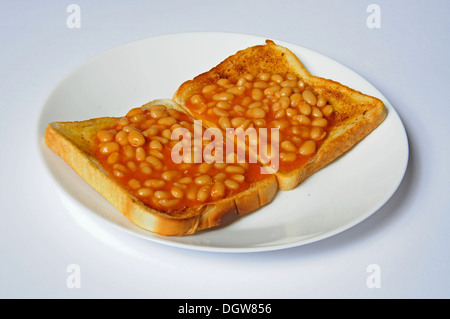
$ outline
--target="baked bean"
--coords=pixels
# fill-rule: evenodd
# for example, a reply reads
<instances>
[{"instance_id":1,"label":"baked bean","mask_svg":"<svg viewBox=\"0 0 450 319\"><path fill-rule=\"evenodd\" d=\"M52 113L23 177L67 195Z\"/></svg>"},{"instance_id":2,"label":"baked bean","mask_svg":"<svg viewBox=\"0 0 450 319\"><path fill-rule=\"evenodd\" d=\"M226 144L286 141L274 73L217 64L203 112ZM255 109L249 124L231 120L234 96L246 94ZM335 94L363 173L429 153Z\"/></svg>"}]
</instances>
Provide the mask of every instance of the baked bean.
<instances>
[{"instance_id":1,"label":"baked bean","mask_svg":"<svg viewBox=\"0 0 450 319\"><path fill-rule=\"evenodd\" d=\"M214 101L229 101L234 99L234 95L232 93L228 92L223 92L215 94L212 97Z\"/></svg>"},{"instance_id":2,"label":"baked bean","mask_svg":"<svg viewBox=\"0 0 450 319\"><path fill-rule=\"evenodd\" d=\"M114 152L118 152L120 148L119 144L115 142L108 142L104 143L100 143L99 148L100 146L100 152L103 154L110 154Z\"/></svg>"},{"instance_id":3,"label":"baked bean","mask_svg":"<svg viewBox=\"0 0 450 319\"><path fill-rule=\"evenodd\" d=\"M139 114L143 114L143 110L140 108L134 108L127 112L126 117L130 118L134 116Z\"/></svg>"},{"instance_id":4,"label":"baked bean","mask_svg":"<svg viewBox=\"0 0 450 319\"><path fill-rule=\"evenodd\" d=\"M312 126L322 127L326 127L328 123L328 122L325 118L321 117L322 118L315 118L311 123Z\"/></svg>"},{"instance_id":5,"label":"baked bean","mask_svg":"<svg viewBox=\"0 0 450 319\"><path fill-rule=\"evenodd\" d=\"M300 90L303 91L306 85L304 81L301 79L300 78L297 85Z\"/></svg>"},{"instance_id":6,"label":"baked bean","mask_svg":"<svg viewBox=\"0 0 450 319\"><path fill-rule=\"evenodd\" d=\"M158 128L153 126L153 127L148 128L148 129L141 133L146 137L148 137L156 135L159 131L159 129ZM120 133L119 131L118 135ZM117 139L117 134L116 137Z\"/></svg>"},{"instance_id":7,"label":"baked bean","mask_svg":"<svg viewBox=\"0 0 450 319\"><path fill-rule=\"evenodd\" d=\"M317 105L318 107L322 107L326 105L327 101L327 100L324 96L319 94L317 98Z\"/></svg>"},{"instance_id":8,"label":"baked bean","mask_svg":"<svg viewBox=\"0 0 450 319\"><path fill-rule=\"evenodd\" d=\"M222 181L226 179L227 175L225 173L221 172L217 173L216 176L215 174L213 178L214 182Z\"/></svg>"},{"instance_id":9,"label":"baked bean","mask_svg":"<svg viewBox=\"0 0 450 319\"><path fill-rule=\"evenodd\" d=\"M323 116L323 113L322 112L318 107L314 106L312 108L311 115L316 118L319 118Z\"/></svg>"},{"instance_id":10,"label":"baked bean","mask_svg":"<svg viewBox=\"0 0 450 319\"><path fill-rule=\"evenodd\" d=\"M216 103L216 105L217 107L222 109L225 110L230 110L232 106L230 102L226 101L220 101Z\"/></svg>"},{"instance_id":11,"label":"baked bean","mask_svg":"<svg viewBox=\"0 0 450 319\"><path fill-rule=\"evenodd\" d=\"M244 78L248 81L252 81L254 80L254 76L252 74L248 73L244 75Z\"/></svg>"},{"instance_id":12,"label":"baked bean","mask_svg":"<svg viewBox=\"0 0 450 319\"><path fill-rule=\"evenodd\" d=\"M234 87L230 87L225 91L232 94L236 96L240 96L244 94L246 88L243 86L232 86Z\"/></svg>"},{"instance_id":13,"label":"baked bean","mask_svg":"<svg viewBox=\"0 0 450 319\"><path fill-rule=\"evenodd\" d=\"M225 187L231 190L237 190L239 187L239 183L231 179L227 179L224 181L224 185L227 186Z\"/></svg>"},{"instance_id":14,"label":"baked bean","mask_svg":"<svg viewBox=\"0 0 450 319\"><path fill-rule=\"evenodd\" d=\"M293 93L290 97L291 103L291 107L297 107L299 104L303 99L300 93Z\"/></svg>"},{"instance_id":15,"label":"baked bean","mask_svg":"<svg viewBox=\"0 0 450 319\"><path fill-rule=\"evenodd\" d=\"M128 168L132 171L136 171L137 167L136 163L133 161L128 161L126 164L127 168Z\"/></svg>"},{"instance_id":16,"label":"baked bean","mask_svg":"<svg viewBox=\"0 0 450 319\"><path fill-rule=\"evenodd\" d=\"M153 139L156 140L160 141L163 144L167 144L170 140L170 139L160 136L154 136Z\"/></svg>"},{"instance_id":17,"label":"baked bean","mask_svg":"<svg viewBox=\"0 0 450 319\"><path fill-rule=\"evenodd\" d=\"M229 113L225 110L221 108L217 107L215 107L214 106L213 111L216 115L220 117L225 117L223 116L228 117L229 115Z\"/></svg>"},{"instance_id":18,"label":"baked bean","mask_svg":"<svg viewBox=\"0 0 450 319\"><path fill-rule=\"evenodd\" d=\"M290 98L286 96L282 96L279 100L279 102L282 108L285 109L289 107L290 105Z\"/></svg>"},{"instance_id":19,"label":"baked bean","mask_svg":"<svg viewBox=\"0 0 450 319\"><path fill-rule=\"evenodd\" d=\"M132 146L128 144L122 147L122 151L125 158L128 159L133 159L135 156L135 148Z\"/></svg>"},{"instance_id":20,"label":"baked bean","mask_svg":"<svg viewBox=\"0 0 450 319\"><path fill-rule=\"evenodd\" d=\"M190 99L190 101L194 104L199 104L204 102L204 98L200 95L198 94L193 95Z\"/></svg>"},{"instance_id":21,"label":"baked bean","mask_svg":"<svg viewBox=\"0 0 450 319\"><path fill-rule=\"evenodd\" d=\"M240 123L236 128L241 128L245 130L251 123L251 120L250 119L246 119Z\"/></svg>"},{"instance_id":22,"label":"baked bean","mask_svg":"<svg viewBox=\"0 0 450 319\"><path fill-rule=\"evenodd\" d=\"M164 186L165 184L166 183L162 180L156 179L149 179L145 181L144 182L144 186L152 188L160 188Z\"/></svg>"},{"instance_id":23,"label":"baked bean","mask_svg":"<svg viewBox=\"0 0 450 319\"><path fill-rule=\"evenodd\" d=\"M311 106L307 103L303 102L300 102L299 107L299 111L304 115L308 116L310 115L312 110Z\"/></svg>"},{"instance_id":24,"label":"baked bean","mask_svg":"<svg viewBox=\"0 0 450 319\"><path fill-rule=\"evenodd\" d=\"M217 83L220 86L225 87L229 85L230 83L229 79L223 78L222 78L218 80Z\"/></svg>"},{"instance_id":25,"label":"baked bean","mask_svg":"<svg viewBox=\"0 0 450 319\"><path fill-rule=\"evenodd\" d=\"M186 194L186 198L191 201L196 200L197 197L198 187L191 187L187 190Z\"/></svg>"},{"instance_id":26,"label":"baked bean","mask_svg":"<svg viewBox=\"0 0 450 319\"><path fill-rule=\"evenodd\" d=\"M181 172L173 170L171 171L166 171L161 174L161 178L165 180L166 181L172 181L178 178L181 174Z\"/></svg>"},{"instance_id":27,"label":"baked bean","mask_svg":"<svg viewBox=\"0 0 450 319\"><path fill-rule=\"evenodd\" d=\"M245 178L245 176L241 174L235 174L231 176L231 178L239 183L240 183L244 182Z\"/></svg>"},{"instance_id":28,"label":"baked bean","mask_svg":"<svg viewBox=\"0 0 450 319\"><path fill-rule=\"evenodd\" d=\"M127 167L121 164L114 164L113 167L113 172L116 177L124 177L129 171Z\"/></svg>"},{"instance_id":29,"label":"baked bean","mask_svg":"<svg viewBox=\"0 0 450 319\"><path fill-rule=\"evenodd\" d=\"M297 136L293 136L292 138L291 136L291 141L296 144L298 144L302 142L302 139L301 138Z\"/></svg>"},{"instance_id":30,"label":"baked bean","mask_svg":"<svg viewBox=\"0 0 450 319\"><path fill-rule=\"evenodd\" d=\"M139 165L139 167L142 173L146 175L150 175L152 172L152 170L149 164L145 162L141 162Z\"/></svg>"},{"instance_id":31,"label":"baked bean","mask_svg":"<svg viewBox=\"0 0 450 319\"><path fill-rule=\"evenodd\" d=\"M136 150L136 155L135 153L136 160L141 162L145 160L146 156L146 153L143 147L138 147Z\"/></svg>"},{"instance_id":32,"label":"baked bean","mask_svg":"<svg viewBox=\"0 0 450 319\"><path fill-rule=\"evenodd\" d=\"M167 111L153 108L152 109L150 113L150 114L152 118L157 119L163 118L168 116L170 114Z\"/></svg>"},{"instance_id":33,"label":"baked bean","mask_svg":"<svg viewBox=\"0 0 450 319\"><path fill-rule=\"evenodd\" d=\"M245 173L245 169L243 167L239 166L235 166L231 165L232 166L227 166L224 171L230 174L243 174Z\"/></svg>"},{"instance_id":34,"label":"baked bean","mask_svg":"<svg viewBox=\"0 0 450 319\"><path fill-rule=\"evenodd\" d=\"M264 94L267 96L274 96L281 88L281 86L277 85L273 85L275 86L270 86L264 90Z\"/></svg>"},{"instance_id":35,"label":"baked bean","mask_svg":"<svg viewBox=\"0 0 450 319\"><path fill-rule=\"evenodd\" d=\"M202 88L202 93L206 95L211 94L217 89L217 86L213 84L209 84L211 85L208 85Z\"/></svg>"},{"instance_id":36,"label":"baked bean","mask_svg":"<svg viewBox=\"0 0 450 319\"><path fill-rule=\"evenodd\" d=\"M290 141L283 141L280 146L281 146L282 149L288 152L293 152L297 151L297 149L295 145Z\"/></svg>"},{"instance_id":37,"label":"baked bean","mask_svg":"<svg viewBox=\"0 0 450 319\"><path fill-rule=\"evenodd\" d=\"M298 110L290 107L289 106L286 110L286 115L289 117L293 117L293 116L298 114Z\"/></svg>"},{"instance_id":38,"label":"baked bean","mask_svg":"<svg viewBox=\"0 0 450 319\"><path fill-rule=\"evenodd\" d=\"M148 197L153 195L153 191L149 188L143 187L144 188L140 188L137 192L138 195L142 197Z\"/></svg>"},{"instance_id":39,"label":"baked bean","mask_svg":"<svg viewBox=\"0 0 450 319\"><path fill-rule=\"evenodd\" d=\"M262 90L268 87L268 83L264 81L256 81L253 83L253 87L255 88L262 89Z\"/></svg>"},{"instance_id":40,"label":"baked bean","mask_svg":"<svg viewBox=\"0 0 450 319\"><path fill-rule=\"evenodd\" d=\"M236 83L236 86L243 86L246 82L247 84L247 82L246 78L242 76L243 77L240 77Z\"/></svg>"},{"instance_id":41,"label":"baked bean","mask_svg":"<svg viewBox=\"0 0 450 319\"><path fill-rule=\"evenodd\" d=\"M280 155L280 159L284 162L292 162L296 160L297 156L295 153L289 152L280 152L279 157Z\"/></svg>"},{"instance_id":42,"label":"baked bean","mask_svg":"<svg viewBox=\"0 0 450 319\"><path fill-rule=\"evenodd\" d=\"M314 141L305 141L299 149L299 153L304 156L310 155L314 153L316 150L316 145Z\"/></svg>"},{"instance_id":43,"label":"baked bean","mask_svg":"<svg viewBox=\"0 0 450 319\"><path fill-rule=\"evenodd\" d=\"M161 151L163 150L163 146L159 140L151 140L149 144L149 148L151 149L155 149L156 150Z\"/></svg>"},{"instance_id":44,"label":"baked bean","mask_svg":"<svg viewBox=\"0 0 450 319\"><path fill-rule=\"evenodd\" d=\"M286 120L275 120L271 122L273 123L272 124L274 128L278 128L278 129L282 130L288 127L289 127L289 122Z\"/></svg>"},{"instance_id":45,"label":"baked bean","mask_svg":"<svg viewBox=\"0 0 450 319\"><path fill-rule=\"evenodd\" d=\"M184 194L183 190L179 187L174 186L174 187L171 188L171 192L172 196L179 199L183 198Z\"/></svg>"},{"instance_id":46,"label":"baked bean","mask_svg":"<svg viewBox=\"0 0 450 319\"><path fill-rule=\"evenodd\" d=\"M284 87L279 91L280 97L289 97L291 96L293 91L291 87Z\"/></svg>"},{"instance_id":47,"label":"baked bean","mask_svg":"<svg viewBox=\"0 0 450 319\"><path fill-rule=\"evenodd\" d=\"M317 99L313 92L309 90L304 90L302 94L303 99L309 104L312 105L316 105L317 101Z\"/></svg>"},{"instance_id":48,"label":"baked bean","mask_svg":"<svg viewBox=\"0 0 450 319\"><path fill-rule=\"evenodd\" d=\"M208 185L212 184L212 180L211 176L207 175L200 175L194 179L195 184L200 185Z\"/></svg>"},{"instance_id":49,"label":"baked bean","mask_svg":"<svg viewBox=\"0 0 450 319\"><path fill-rule=\"evenodd\" d=\"M213 199L217 199L222 198L225 194L226 189L224 183L220 182L222 181L218 181L214 183L214 184L211 188L211 196Z\"/></svg>"},{"instance_id":50,"label":"baked bean","mask_svg":"<svg viewBox=\"0 0 450 319\"><path fill-rule=\"evenodd\" d=\"M219 126L223 129L231 128L232 126L231 122L228 117L225 117L223 116L219 118L218 121Z\"/></svg>"},{"instance_id":51,"label":"baked bean","mask_svg":"<svg viewBox=\"0 0 450 319\"><path fill-rule=\"evenodd\" d=\"M158 105L160 104L156 105L152 105L150 108L150 112L152 110L167 110L166 106L162 105Z\"/></svg>"},{"instance_id":52,"label":"baked bean","mask_svg":"<svg viewBox=\"0 0 450 319\"><path fill-rule=\"evenodd\" d=\"M145 120L146 118L147 117L143 114L137 114L135 115L129 119L131 121L129 122L136 123L141 122Z\"/></svg>"},{"instance_id":53,"label":"baked bean","mask_svg":"<svg viewBox=\"0 0 450 319\"><path fill-rule=\"evenodd\" d=\"M264 98L264 94L262 90L259 88L254 88L251 93L251 95L252 99L256 101L260 101Z\"/></svg>"},{"instance_id":54,"label":"baked bean","mask_svg":"<svg viewBox=\"0 0 450 319\"><path fill-rule=\"evenodd\" d=\"M179 183L180 182L173 182L173 186L179 187L180 189L185 190L188 188L188 185Z\"/></svg>"},{"instance_id":55,"label":"baked bean","mask_svg":"<svg viewBox=\"0 0 450 319\"><path fill-rule=\"evenodd\" d=\"M207 200L208 199L210 195L210 191L211 187L209 186L204 186L200 188L197 194L197 199L199 202L203 202Z\"/></svg>"},{"instance_id":56,"label":"baked bean","mask_svg":"<svg viewBox=\"0 0 450 319\"><path fill-rule=\"evenodd\" d=\"M307 125L311 124L311 119L305 115L301 114L299 115L297 115L293 116L293 119L303 125Z\"/></svg>"},{"instance_id":57,"label":"baked bean","mask_svg":"<svg viewBox=\"0 0 450 319\"><path fill-rule=\"evenodd\" d=\"M325 131L320 127L315 126L317 127L312 127L311 130L310 135L313 140L322 140L326 135L326 131Z\"/></svg>"},{"instance_id":58,"label":"baked bean","mask_svg":"<svg viewBox=\"0 0 450 319\"><path fill-rule=\"evenodd\" d=\"M266 111L263 109L259 107L255 107L257 108L252 108L247 111L247 115L252 118L256 119L260 119L265 117L266 115Z\"/></svg>"},{"instance_id":59,"label":"baked bean","mask_svg":"<svg viewBox=\"0 0 450 319\"><path fill-rule=\"evenodd\" d=\"M117 152L112 152L108 157L107 159L107 163L111 165L117 163L119 159L119 153Z\"/></svg>"},{"instance_id":60,"label":"baked bean","mask_svg":"<svg viewBox=\"0 0 450 319\"><path fill-rule=\"evenodd\" d=\"M98 140L101 142L109 142L113 140L113 136L110 132L103 130L99 130L96 135L97 135Z\"/></svg>"},{"instance_id":61,"label":"baked bean","mask_svg":"<svg viewBox=\"0 0 450 319\"><path fill-rule=\"evenodd\" d=\"M128 144L128 133L124 131L121 131L116 134L115 139L116 142L123 146Z\"/></svg>"},{"instance_id":62,"label":"baked bean","mask_svg":"<svg viewBox=\"0 0 450 319\"><path fill-rule=\"evenodd\" d=\"M231 123L234 128L238 127L244 120L245 122L245 118L241 117L235 117L231 119Z\"/></svg>"},{"instance_id":63,"label":"baked bean","mask_svg":"<svg viewBox=\"0 0 450 319\"><path fill-rule=\"evenodd\" d=\"M160 205L166 208L171 208L177 205L180 201L179 199L163 199L159 200Z\"/></svg>"},{"instance_id":64,"label":"baked bean","mask_svg":"<svg viewBox=\"0 0 450 319\"><path fill-rule=\"evenodd\" d=\"M198 168L198 172L201 174L206 174L211 168L212 166L213 165L206 162L203 163L201 163Z\"/></svg>"},{"instance_id":65,"label":"baked bean","mask_svg":"<svg viewBox=\"0 0 450 319\"><path fill-rule=\"evenodd\" d=\"M246 110L247 109L240 105L235 105L233 108L233 110L237 113L239 114L237 115L241 115L245 114Z\"/></svg>"},{"instance_id":66,"label":"baked bean","mask_svg":"<svg viewBox=\"0 0 450 319\"><path fill-rule=\"evenodd\" d=\"M139 180L135 179L130 179L132 180L129 180L128 184L130 188L136 190L140 188L141 188L141 184Z\"/></svg>"},{"instance_id":67,"label":"baked bean","mask_svg":"<svg viewBox=\"0 0 450 319\"><path fill-rule=\"evenodd\" d=\"M192 178L187 176L182 178L181 178L177 181L180 183L185 184L189 184L193 182Z\"/></svg>"},{"instance_id":68,"label":"baked bean","mask_svg":"<svg viewBox=\"0 0 450 319\"><path fill-rule=\"evenodd\" d=\"M162 164L161 160L156 157L152 155L150 155L146 157L146 161L152 165L155 169L160 170L163 168L163 164Z\"/></svg>"},{"instance_id":69,"label":"baked bean","mask_svg":"<svg viewBox=\"0 0 450 319\"><path fill-rule=\"evenodd\" d=\"M281 109L275 112L277 113L274 114L274 118L278 119L282 118L286 115L286 111L283 109Z\"/></svg>"},{"instance_id":70,"label":"baked bean","mask_svg":"<svg viewBox=\"0 0 450 319\"><path fill-rule=\"evenodd\" d=\"M254 125L258 127L265 126L266 122L264 119L254 119L253 121Z\"/></svg>"},{"instance_id":71,"label":"baked bean","mask_svg":"<svg viewBox=\"0 0 450 319\"><path fill-rule=\"evenodd\" d=\"M280 74L274 74L271 76L271 80L277 83L281 83L284 79Z\"/></svg>"},{"instance_id":72,"label":"baked bean","mask_svg":"<svg viewBox=\"0 0 450 319\"><path fill-rule=\"evenodd\" d=\"M176 123L178 121L174 118L169 116L170 117L166 117L160 118L157 122L158 124L166 126L170 126Z\"/></svg>"},{"instance_id":73,"label":"baked bean","mask_svg":"<svg viewBox=\"0 0 450 319\"><path fill-rule=\"evenodd\" d=\"M299 128L299 132L300 130L299 136L304 139L309 139L310 137L310 129L307 127L302 126L300 127Z\"/></svg>"},{"instance_id":74,"label":"baked bean","mask_svg":"<svg viewBox=\"0 0 450 319\"><path fill-rule=\"evenodd\" d=\"M138 131L138 129L133 125L129 125L125 126L121 129L124 131L128 133L130 133L132 131Z\"/></svg>"},{"instance_id":75,"label":"baked bean","mask_svg":"<svg viewBox=\"0 0 450 319\"><path fill-rule=\"evenodd\" d=\"M281 82L280 85L285 88L293 88L297 86L298 82L297 80L285 80Z\"/></svg>"},{"instance_id":76,"label":"baked bean","mask_svg":"<svg viewBox=\"0 0 450 319\"><path fill-rule=\"evenodd\" d=\"M142 146L145 142L145 137L140 132L136 131L131 131L128 135L128 142L133 146L137 147Z\"/></svg>"},{"instance_id":77,"label":"baked bean","mask_svg":"<svg viewBox=\"0 0 450 319\"><path fill-rule=\"evenodd\" d=\"M298 79L297 75L296 75L293 73L287 72L289 73L286 73L285 77L287 78L285 79L291 80L295 80L297 83Z\"/></svg>"},{"instance_id":78,"label":"baked bean","mask_svg":"<svg viewBox=\"0 0 450 319\"><path fill-rule=\"evenodd\" d=\"M267 81L266 82L270 80L271 76L271 74L269 73L259 73L257 77L261 80L263 81Z\"/></svg>"},{"instance_id":79,"label":"baked bean","mask_svg":"<svg viewBox=\"0 0 450 319\"><path fill-rule=\"evenodd\" d=\"M123 117L119 119L118 124L123 127L124 126L126 126L130 124L129 119L125 117Z\"/></svg>"},{"instance_id":80,"label":"baked bean","mask_svg":"<svg viewBox=\"0 0 450 319\"><path fill-rule=\"evenodd\" d=\"M333 107L331 106L333 105L326 105L326 106L322 108L322 112L325 117L329 117L334 111Z\"/></svg>"}]
</instances>

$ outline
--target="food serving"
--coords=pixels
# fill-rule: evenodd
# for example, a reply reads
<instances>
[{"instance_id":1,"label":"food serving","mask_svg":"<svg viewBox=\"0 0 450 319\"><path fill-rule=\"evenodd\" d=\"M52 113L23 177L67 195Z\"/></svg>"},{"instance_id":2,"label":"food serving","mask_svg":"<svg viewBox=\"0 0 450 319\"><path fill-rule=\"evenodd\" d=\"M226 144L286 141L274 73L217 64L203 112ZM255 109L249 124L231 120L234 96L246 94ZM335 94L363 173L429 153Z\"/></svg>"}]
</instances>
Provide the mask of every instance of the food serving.
<instances>
[{"instance_id":1,"label":"food serving","mask_svg":"<svg viewBox=\"0 0 450 319\"><path fill-rule=\"evenodd\" d=\"M119 118L100 118L77 122L55 122L48 125L44 141L91 185L113 204L129 219L144 229L163 235L184 235L221 225L270 203L279 191L293 189L303 180L348 150L373 130L387 116L383 102L332 81L311 76L293 53L268 40L265 45L257 46L238 52L211 70L183 83L176 92L172 100L165 99L155 100L141 107L134 107ZM227 134L232 130L248 132L252 129L258 134L252 135ZM255 147L263 145L264 153Z\"/></svg>"}]
</instances>

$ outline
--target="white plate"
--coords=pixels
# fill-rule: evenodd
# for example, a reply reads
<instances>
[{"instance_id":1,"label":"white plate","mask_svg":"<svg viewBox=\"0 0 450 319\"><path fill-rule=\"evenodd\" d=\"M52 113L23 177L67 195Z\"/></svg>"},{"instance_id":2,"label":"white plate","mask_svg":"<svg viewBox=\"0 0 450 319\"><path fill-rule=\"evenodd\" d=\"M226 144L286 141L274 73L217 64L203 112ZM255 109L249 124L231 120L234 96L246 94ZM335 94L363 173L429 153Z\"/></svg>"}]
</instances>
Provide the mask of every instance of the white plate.
<instances>
[{"instance_id":1,"label":"white plate","mask_svg":"<svg viewBox=\"0 0 450 319\"><path fill-rule=\"evenodd\" d=\"M345 155L308 179L292 191L279 192L272 203L228 226L183 237L163 237L142 230L129 221L42 143L45 127L48 122L84 120L100 116L122 116L131 108L158 98L170 98L181 83L209 69L237 51L256 44L264 44L265 38L239 34L217 33L187 33L163 36L136 41L105 52L91 59L71 73L55 88L44 105L38 125L38 138L44 161L50 173L70 200L76 214L86 214L93 223L106 221L132 234L157 242L174 246L206 251L239 252L268 251L302 245L331 236L354 226L374 213L392 196L404 176L408 159L408 142L402 122L393 107L379 91L359 75L331 59L310 50L288 43L275 40L276 43L287 47L295 53L312 74L333 79L358 90L382 99L388 110L388 117L376 130Z\"/></svg>"}]
</instances>

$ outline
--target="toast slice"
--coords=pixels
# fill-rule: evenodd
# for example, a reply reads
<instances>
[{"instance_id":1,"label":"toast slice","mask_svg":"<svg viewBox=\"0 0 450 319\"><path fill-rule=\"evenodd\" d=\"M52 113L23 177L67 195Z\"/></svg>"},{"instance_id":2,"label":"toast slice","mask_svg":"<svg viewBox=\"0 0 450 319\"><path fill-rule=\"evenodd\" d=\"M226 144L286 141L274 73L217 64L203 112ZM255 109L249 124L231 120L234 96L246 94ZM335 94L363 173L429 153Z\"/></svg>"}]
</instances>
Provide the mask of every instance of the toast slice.
<instances>
[{"instance_id":1,"label":"toast slice","mask_svg":"<svg viewBox=\"0 0 450 319\"><path fill-rule=\"evenodd\" d=\"M362 93L331 80L311 75L302 64L296 55L286 48L267 40L265 44L247 48L229 57L212 69L183 83L174 94L173 100L180 104L185 111L195 118L202 120L205 126L219 128L223 130L252 127L253 128L279 129L279 136L269 137L273 149L272 140L276 139L278 154L273 153L271 157L263 153L254 154L260 163L271 169L277 178L280 190L290 190L317 171L330 163L350 149L377 127L386 118L386 109L382 101L376 98ZM248 154L258 152L242 139L235 142L247 150ZM279 162L277 167L270 163L274 156L279 156Z\"/></svg>"},{"instance_id":2,"label":"toast slice","mask_svg":"<svg viewBox=\"0 0 450 319\"><path fill-rule=\"evenodd\" d=\"M108 200L133 223L154 233L167 236L192 234L200 230L214 227L251 212L272 201L278 190L276 178L270 175L261 175L257 164L225 164L225 168L210 164L210 168L207 172L203 163L174 163L168 154L178 141L169 141L167 132L184 126L192 131L192 119L181 111L180 105L170 100L155 100L139 108L135 108L122 118L106 117L77 122L55 122L48 124L45 134L45 143L80 175L83 179ZM245 182L240 174L226 175L230 166L245 169ZM235 178L241 183L238 189L234 187L237 183L230 182L234 189L228 189L226 181ZM208 181L197 184L197 178L201 175L207 175L203 179ZM217 191L213 190L214 185L223 186ZM136 136L145 138L143 145ZM145 156L138 152L138 148L145 151ZM142 135L132 135L133 130ZM203 164L203 174L198 173ZM164 197L169 193L176 197ZM202 200L197 198L202 191ZM122 137L118 132L125 132ZM158 186L162 181L165 186ZM221 197L220 190L224 193Z\"/></svg>"}]
</instances>

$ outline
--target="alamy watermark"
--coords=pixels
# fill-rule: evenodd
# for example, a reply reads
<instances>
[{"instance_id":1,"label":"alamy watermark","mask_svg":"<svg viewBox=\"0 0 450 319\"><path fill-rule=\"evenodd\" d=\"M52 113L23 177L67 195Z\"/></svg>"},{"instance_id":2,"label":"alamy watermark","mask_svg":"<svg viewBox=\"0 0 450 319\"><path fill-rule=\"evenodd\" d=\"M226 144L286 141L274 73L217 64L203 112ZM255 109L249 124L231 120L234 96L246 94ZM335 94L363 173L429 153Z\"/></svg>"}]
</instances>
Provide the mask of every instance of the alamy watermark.
<instances>
[{"instance_id":1,"label":"alamy watermark","mask_svg":"<svg viewBox=\"0 0 450 319\"><path fill-rule=\"evenodd\" d=\"M66 11L68 13L70 13L66 19L66 24L67 28L72 29L77 29L81 28L81 9L79 5L75 4L71 4L67 6Z\"/></svg>"},{"instance_id":2,"label":"alamy watermark","mask_svg":"<svg viewBox=\"0 0 450 319\"><path fill-rule=\"evenodd\" d=\"M366 12L371 14L367 17L366 24L369 29L377 29L381 28L381 9L379 5L377 4L371 4L367 7Z\"/></svg>"},{"instance_id":3,"label":"alamy watermark","mask_svg":"<svg viewBox=\"0 0 450 319\"><path fill-rule=\"evenodd\" d=\"M371 264L367 266L366 271L369 274L366 279L366 286L371 289L376 288L381 288L381 267L377 264Z\"/></svg>"},{"instance_id":4,"label":"alamy watermark","mask_svg":"<svg viewBox=\"0 0 450 319\"><path fill-rule=\"evenodd\" d=\"M69 274L66 279L66 283L67 287L71 289L76 288L81 288L81 269L79 265L75 264L71 264L66 267L66 272Z\"/></svg>"}]
</instances>

